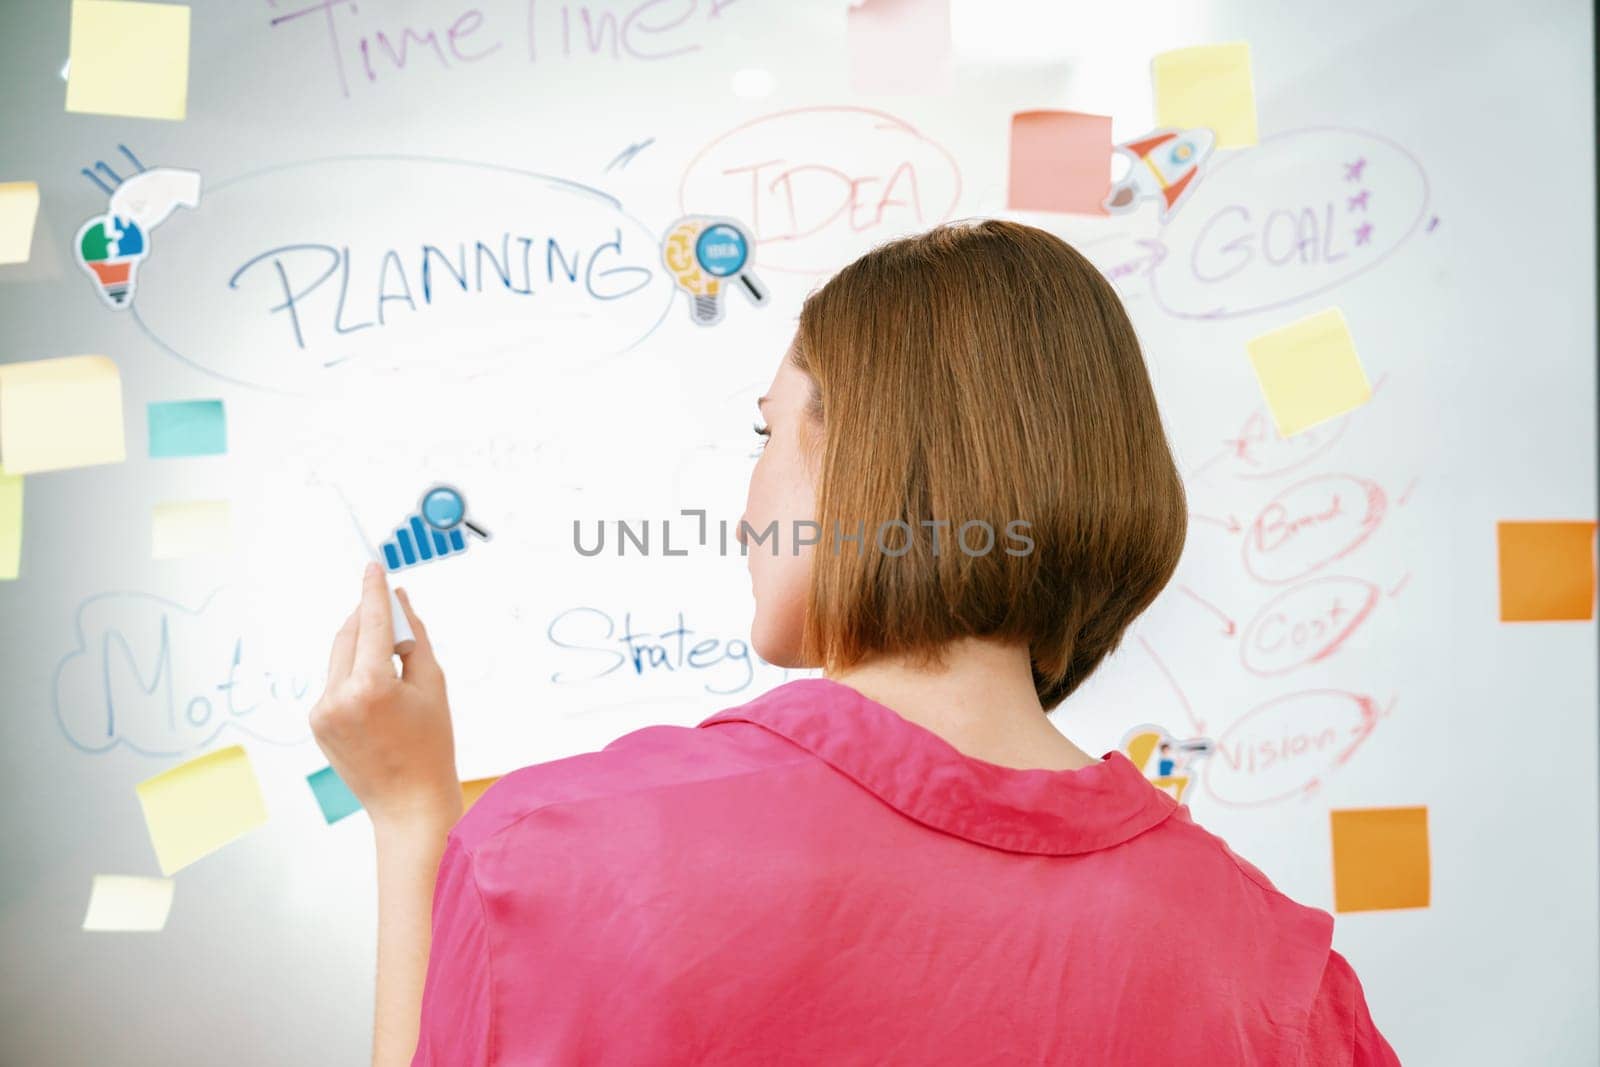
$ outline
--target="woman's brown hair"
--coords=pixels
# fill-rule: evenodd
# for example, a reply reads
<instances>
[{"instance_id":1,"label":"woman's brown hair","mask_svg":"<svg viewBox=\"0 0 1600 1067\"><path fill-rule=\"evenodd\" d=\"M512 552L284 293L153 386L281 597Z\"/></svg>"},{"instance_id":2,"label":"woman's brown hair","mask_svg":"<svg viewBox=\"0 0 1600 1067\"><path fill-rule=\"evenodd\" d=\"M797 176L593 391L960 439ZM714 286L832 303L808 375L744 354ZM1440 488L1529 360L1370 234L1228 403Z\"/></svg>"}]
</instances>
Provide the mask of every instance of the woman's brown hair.
<instances>
[{"instance_id":1,"label":"woman's brown hair","mask_svg":"<svg viewBox=\"0 0 1600 1067\"><path fill-rule=\"evenodd\" d=\"M1027 643L1040 703L1052 710L1087 678L1172 577L1188 529L1186 501L1134 330L1110 283L1072 246L1043 230L1003 220L952 224L883 245L844 268L804 302L791 359L813 382L812 413L820 419L817 514L821 537L814 558L803 642L806 661L834 670L894 652L933 662L947 641L983 635ZM962 523L985 523L995 534L990 551L982 552L982 525L957 544Z\"/></svg>"}]
</instances>

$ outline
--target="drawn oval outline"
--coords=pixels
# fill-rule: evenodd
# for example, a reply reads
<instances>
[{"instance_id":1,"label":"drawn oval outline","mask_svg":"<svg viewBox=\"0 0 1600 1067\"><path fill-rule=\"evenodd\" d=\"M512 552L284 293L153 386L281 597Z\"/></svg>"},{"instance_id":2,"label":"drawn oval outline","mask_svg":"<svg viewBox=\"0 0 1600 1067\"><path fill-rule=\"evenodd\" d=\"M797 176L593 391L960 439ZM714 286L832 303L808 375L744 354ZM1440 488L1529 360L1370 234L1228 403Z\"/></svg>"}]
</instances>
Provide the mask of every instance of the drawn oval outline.
<instances>
[{"instance_id":1,"label":"drawn oval outline","mask_svg":"<svg viewBox=\"0 0 1600 1067\"><path fill-rule=\"evenodd\" d=\"M1351 475L1329 474L1305 479L1288 487L1267 502L1246 529L1243 540L1242 561L1246 572L1256 579L1269 584L1282 584L1302 578L1347 555L1368 539L1381 523L1386 511L1387 499L1382 489L1377 483ZM1365 514L1360 518L1351 539L1331 555L1288 575L1273 577L1262 575L1254 563L1260 556L1252 552L1263 516L1275 505L1281 506L1291 495L1310 486L1326 482L1344 482L1356 487L1366 504Z\"/></svg>"},{"instance_id":2,"label":"drawn oval outline","mask_svg":"<svg viewBox=\"0 0 1600 1067\"><path fill-rule=\"evenodd\" d=\"M1379 601L1379 589L1375 584L1358 578L1342 576L1326 576L1308 581L1280 593L1262 607L1241 634L1240 651L1241 661L1245 669L1260 676L1273 676L1287 673L1299 667L1326 658L1369 616ZM1329 586L1353 588L1361 592L1363 600L1350 619L1312 650L1310 654L1275 668L1269 668L1251 662L1257 631L1275 611L1282 612L1300 598L1311 599L1307 592L1324 590Z\"/></svg>"},{"instance_id":3,"label":"drawn oval outline","mask_svg":"<svg viewBox=\"0 0 1600 1067\"><path fill-rule=\"evenodd\" d=\"M658 246L660 238L655 229L625 210L620 200L608 193L568 178L501 164L434 156L394 154L356 154L322 157L276 164L205 184L198 212L206 211L224 191L278 174L343 164L424 164L507 175L540 183L548 188L592 201L594 207L613 212L619 221L629 223L650 248ZM189 356L167 341L141 314L136 302L128 309L140 331L163 351L190 367L214 378L253 390L287 396L304 396L305 392L232 375ZM621 350L630 349L651 335L670 313L676 293L675 288L669 285L663 288L667 298L658 316Z\"/></svg>"},{"instance_id":4,"label":"drawn oval outline","mask_svg":"<svg viewBox=\"0 0 1600 1067\"><path fill-rule=\"evenodd\" d=\"M1367 139L1383 144L1412 166L1421 182L1422 192L1416 215L1402 235L1377 256L1350 269L1313 289L1255 306L1223 309L1219 312L1180 311L1169 306L1160 296L1158 272L1151 272L1151 292L1163 312L1176 318L1206 320L1233 318L1287 307L1330 290L1375 267L1405 245L1416 232L1426 214L1432 195L1426 172L1415 155L1392 139L1370 131L1336 126L1318 126L1280 132L1261 139L1250 152L1236 154L1203 172L1203 179L1184 211L1193 212L1199 199L1220 173L1242 160L1249 160L1272 144L1307 135L1332 133ZM1168 252L1167 259L1174 259L1171 245L1161 238L1182 216L1176 214L1157 230L1157 239Z\"/></svg>"},{"instance_id":5,"label":"drawn oval outline","mask_svg":"<svg viewBox=\"0 0 1600 1067\"><path fill-rule=\"evenodd\" d=\"M1290 693L1271 699L1252 709L1216 738L1216 753L1204 763L1203 779L1206 792L1221 804L1238 807L1251 807L1275 803L1302 793L1325 773L1344 763L1372 732L1378 717L1376 704L1370 697L1335 689L1314 689ZM1336 740L1328 745L1315 764L1308 763L1304 780L1265 797L1242 799L1227 795L1227 789L1218 789L1218 778L1225 783L1240 776L1240 772L1230 769L1231 765L1225 754L1229 743L1249 726L1253 729L1260 726L1259 717L1277 714L1288 718L1301 711L1307 698L1337 698L1341 704L1347 703L1356 716L1353 723L1326 723L1318 733L1331 729L1349 740Z\"/></svg>"},{"instance_id":6,"label":"drawn oval outline","mask_svg":"<svg viewBox=\"0 0 1600 1067\"><path fill-rule=\"evenodd\" d=\"M696 152L685 166L678 188L679 210L688 212L688 185L703 160L718 148L742 133L777 120L803 115L835 114L856 117L866 116L877 121L876 128L893 130L910 136L916 141L936 151L948 165L953 184L949 204L939 210L933 224L949 220L959 202L963 187L960 167L953 153L902 118L877 109L843 105L819 105L787 109L758 116L738 125L709 141ZM757 261L756 265L761 269L781 273L812 274L830 272L832 267L806 268ZM762 244L758 234L756 245Z\"/></svg>"}]
</instances>

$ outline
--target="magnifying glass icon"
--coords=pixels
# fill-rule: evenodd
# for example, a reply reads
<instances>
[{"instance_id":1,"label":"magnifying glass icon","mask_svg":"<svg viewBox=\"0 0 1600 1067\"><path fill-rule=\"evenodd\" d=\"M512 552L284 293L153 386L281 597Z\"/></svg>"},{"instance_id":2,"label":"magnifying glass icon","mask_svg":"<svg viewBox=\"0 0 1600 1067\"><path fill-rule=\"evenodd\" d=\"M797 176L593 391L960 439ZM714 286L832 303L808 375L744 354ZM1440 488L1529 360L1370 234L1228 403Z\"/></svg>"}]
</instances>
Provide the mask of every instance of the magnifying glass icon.
<instances>
[{"instance_id":1,"label":"magnifying glass icon","mask_svg":"<svg viewBox=\"0 0 1600 1067\"><path fill-rule=\"evenodd\" d=\"M490 539L489 533L466 518L464 499L460 491L450 485L437 485L424 493L419 509L424 522L441 533L448 533L459 526L464 526L484 541Z\"/></svg>"}]
</instances>

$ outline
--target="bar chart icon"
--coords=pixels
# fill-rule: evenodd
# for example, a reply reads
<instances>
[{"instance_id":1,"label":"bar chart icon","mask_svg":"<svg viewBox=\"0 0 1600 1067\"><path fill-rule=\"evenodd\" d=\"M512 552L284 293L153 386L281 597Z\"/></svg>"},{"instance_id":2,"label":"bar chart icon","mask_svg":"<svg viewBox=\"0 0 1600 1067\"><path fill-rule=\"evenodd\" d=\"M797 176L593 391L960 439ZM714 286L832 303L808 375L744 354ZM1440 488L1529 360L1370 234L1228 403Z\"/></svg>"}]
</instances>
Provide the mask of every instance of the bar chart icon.
<instances>
[{"instance_id":1,"label":"bar chart icon","mask_svg":"<svg viewBox=\"0 0 1600 1067\"><path fill-rule=\"evenodd\" d=\"M394 571L467 549L466 542L459 528L444 534L428 526L419 515L414 514L402 525L395 530L393 538L380 546L388 569Z\"/></svg>"},{"instance_id":2,"label":"bar chart icon","mask_svg":"<svg viewBox=\"0 0 1600 1067\"><path fill-rule=\"evenodd\" d=\"M388 570L395 571L466 551L468 544L463 528L485 540L489 539L488 532L466 518L464 499L459 491L448 485L436 485L424 493L416 512L407 517L394 531L392 538L382 543L381 550Z\"/></svg>"}]
</instances>

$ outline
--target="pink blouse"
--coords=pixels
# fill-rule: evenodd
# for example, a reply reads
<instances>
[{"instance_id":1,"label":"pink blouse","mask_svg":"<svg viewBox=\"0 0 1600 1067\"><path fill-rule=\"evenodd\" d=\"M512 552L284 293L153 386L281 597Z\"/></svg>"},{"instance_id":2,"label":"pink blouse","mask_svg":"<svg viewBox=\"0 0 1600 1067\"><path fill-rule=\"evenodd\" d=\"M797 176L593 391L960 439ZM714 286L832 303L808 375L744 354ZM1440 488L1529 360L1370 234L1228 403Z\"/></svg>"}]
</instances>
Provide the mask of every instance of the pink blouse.
<instances>
[{"instance_id":1,"label":"pink blouse","mask_svg":"<svg viewBox=\"0 0 1600 1067\"><path fill-rule=\"evenodd\" d=\"M1332 916L1293 902L1114 751L1093 766L1072 771L1010 769L964 755L937 735L838 681L807 677L688 726L639 728L597 751L520 769L493 785L450 833L434 890L432 943L413 1067L558 1064L1193 1064L1362 1065L1399 1063L1369 1015L1358 979L1331 945Z\"/></svg>"}]
</instances>

